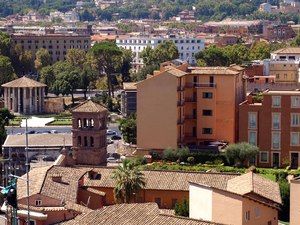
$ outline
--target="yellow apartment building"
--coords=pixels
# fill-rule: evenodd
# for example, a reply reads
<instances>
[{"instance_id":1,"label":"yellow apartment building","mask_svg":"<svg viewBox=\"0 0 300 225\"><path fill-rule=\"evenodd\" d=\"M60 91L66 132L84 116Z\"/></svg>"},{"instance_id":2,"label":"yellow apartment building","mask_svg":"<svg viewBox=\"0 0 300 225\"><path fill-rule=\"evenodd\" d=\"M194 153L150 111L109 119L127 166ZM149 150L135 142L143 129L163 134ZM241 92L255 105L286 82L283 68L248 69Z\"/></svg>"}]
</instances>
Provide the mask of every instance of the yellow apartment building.
<instances>
[{"instance_id":1,"label":"yellow apartment building","mask_svg":"<svg viewBox=\"0 0 300 225\"><path fill-rule=\"evenodd\" d=\"M227 67L191 67L180 65L182 66L166 66L147 79L137 84L137 147L140 152L145 152L153 150L163 150L169 147L174 148L185 146L196 148L205 145L209 142L216 141L221 141L233 143L237 140L238 123L237 125L238 106L245 98L245 92L243 78L243 69L237 66Z\"/></svg>"},{"instance_id":2,"label":"yellow apartment building","mask_svg":"<svg viewBox=\"0 0 300 225\"><path fill-rule=\"evenodd\" d=\"M285 61L271 61L270 64L270 70L269 74L272 76L275 76L276 80L276 83L298 83L299 75L299 61L289 60Z\"/></svg>"}]
</instances>

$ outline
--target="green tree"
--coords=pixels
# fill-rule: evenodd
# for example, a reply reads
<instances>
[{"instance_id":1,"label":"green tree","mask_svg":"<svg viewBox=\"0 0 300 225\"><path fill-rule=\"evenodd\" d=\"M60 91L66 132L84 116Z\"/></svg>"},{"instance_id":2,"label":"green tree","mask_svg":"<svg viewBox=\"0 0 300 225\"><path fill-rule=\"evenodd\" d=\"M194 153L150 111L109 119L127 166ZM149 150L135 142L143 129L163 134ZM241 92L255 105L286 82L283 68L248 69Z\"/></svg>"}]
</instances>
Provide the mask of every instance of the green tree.
<instances>
[{"instance_id":1,"label":"green tree","mask_svg":"<svg viewBox=\"0 0 300 225\"><path fill-rule=\"evenodd\" d=\"M111 42L103 42L99 43L96 43L90 50L90 54L92 55L96 62L97 68L99 72L99 74L103 74L104 73L107 77L107 83L109 95L110 97L113 96L114 89L112 81L113 81L112 77L115 72L116 74L116 67L117 61L121 61L122 54L123 54L121 50L115 43Z\"/></svg>"},{"instance_id":2,"label":"green tree","mask_svg":"<svg viewBox=\"0 0 300 225\"><path fill-rule=\"evenodd\" d=\"M148 66L153 64L155 59L154 58L154 48L153 50L151 46L148 46L141 52L140 57L142 58L144 65Z\"/></svg>"},{"instance_id":3,"label":"green tree","mask_svg":"<svg viewBox=\"0 0 300 225\"><path fill-rule=\"evenodd\" d=\"M119 128L122 133L124 139L126 143L129 143L136 144L136 137L137 133L136 128L136 118L134 114L133 114L129 116L121 119L120 123Z\"/></svg>"},{"instance_id":4,"label":"green tree","mask_svg":"<svg viewBox=\"0 0 300 225\"><path fill-rule=\"evenodd\" d=\"M86 55L85 51L78 49L68 49L67 51L66 58L65 62L71 66L76 67L82 68L87 59L86 60Z\"/></svg>"},{"instance_id":5,"label":"green tree","mask_svg":"<svg viewBox=\"0 0 300 225\"><path fill-rule=\"evenodd\" d=\"M290 213L290 185L287 181L285 178L285 180L281 180L277 181L279 184L281 197L282 199L282 204L280 212L279 210L279 216L278 214L279 220L285 221L289 221Z\"/></svg>"},{"instance_id":6,"label":"green tree","mask_svg":"<svg viewBox=\"0 0 300 225\"><path fill-rule=\"evenodd\" d=\"M203 62L208 66L228 66L229 64L229 59L228 57L223 50L223 49L220 48L215 46L209 46L209 47L203 50L196 53L194 57L198 60L196 61L201 60L201 62Z\"/></svg>"},{"instance_id":7,"label":"green tree","mask_svg":"<svg viewBox=\"0 0 300 225\"><path fill-rule=\"evenodd\" d=\"M8 33L6 32L0 32L0 54L4 55L5 56L10 56L10 50L12 42L12 39L10 38Z\"/></svg>"},{"instance_id":8,"label":"green tree","mask_svg":"<svg viewBox=\"0 0 300 225\"><path fill-rule=\"evenodd\" d=\"M0 56L0 86L5 83L6 83L16 78L12 64L9 57L1 55ZM0 95L4 94L3 93L3 89L1 87L0 91Z\"/></svg>"},{"instance_id":9,"label":"green tree","mask_svg":"<svg viewBox=\"0 0 300 225\"><path fill-rule=\"evenodd\" d=\"M176 203L174 208L175 212L175 215L179 216L188 217L189 217L189 203L187 199L185 198L184 198L182 203L178 203L178 202Z\"/></svg>"},{"instance_id":10,"label":"green tree","mask_svg":"<svg viewBox=\"0 0 300 225\"><path fill-rule=\"evenodd\" d=\"M41 82L46 84L48 86L45 89L45 94L47 95L50 89L51 92L52 90L52 86L55 81L55 75L53 70L53 66L45 66L47 67L43 67L40 72L40 80Z\"/></svg>"},{"instance_id":11,"label":"green tree","mask_svg":"<svg viewBox=\"0 0 300 225\"><path fill-rule=\"evenodd\" d=\"M231 144L225 148L225 155L229 164L232 165L239 166L239 167L243 166L246 160L250 160L256 157L257 154L259 150L257 146L252 145L246 142L240 142L242 143Z\"/></svg>"},{"instance_id":12,"label":"green tree","mask_svg":"<svg viewBox=\"0 0 300 225\"><path fill-rule=\"evenodd\" d=\"M9 125L8 123L9 120L14 118L14 115L10 113L10 111L9 110L5 108L1 108L0 111L0 146L2 149L2 145L6 139L7 135L6 131L5 126Z\"/></svg>"},{"instance_id":13,"label":"green tree","mask_svg":"<svg viewBox=\"0 0 300 225\"><path fill-rule=\"evenodd\" d=\"M253 43L250 49L250 58L254 60L263 59L271 58L270 57L270 46L269 44L265 42L260 42L258 41Z\"/></svg>"},{"instance_id":14,"label":"green tree","mask_svg":"<svg viewBox=\"0 0 300 225\"><path fill-rule=\"evenodd\" d=\"M116 170L114 172L113 170L112 178L115 180L116 184L113 192L114 192L115 201L118 203L130 203L135 202L135 197L138 192L145 186L145 181L144 174L136 167L128 161L124 160L122 164L123 165L118 166Z\"/></svg>"},{"instance_id":15,"label":"green tree","mask_svg":"<svg viewBox=\"0 0 300 225\"><path fill-rule=\"evenodd\" d=\"M244 62L249 61L250 53L249 48L240 44L235 44L233 45L227 46L224 48L223 49L225 54L228 58L229 60L229 64L235 64L240 65Z\"/></svg>"},{"instance_id":16,"label":"green tree","mask_svg":"<svg viewBox=\"0 0 300 225\"><path fill-rule=\"evenodd\" d=\"M298 35L291 41L290 45L294 47L299 47L300 45L300 35Z\"/></svg>"},{"instance_id":17,"label":"green tree","mask_svg":"<svg viewBox=\"0 0 300 225\"><path fill-rule=\"evenodd\" d=\"M81 87L84 91L84 99L86 99L86 96L88 89L92 84L92 83L96 81L97 79L96 71L94 71L91 67L86 65L87 66L84 66L80 73L80 81Z\"/></svg>"},{"instance_id":18,"label":"green tree","mask_svg":"<svg viewBox=\"0 0 300 225\"><path fill-rule=\"evenodd\" d=\"M179 53L176 45L171 41L164 41L164 42L159 44L154 50L153 55L153 57L155 60L154 64L159 64L163 62L169 61L175 59L176 59L179 57Z\"/></svg>"},{"instance_id":19,"label":"green tree","mask_svg":"<svg viewBox=\"0 0 300 225\"><path fill-rule=\"evenodd\" d=\"M32 55L31 51L27 50L24 51L21 45L20 44L16 44L13 51L12 59L15 70L17 74L25 74L27 73L33 69L32 59Z\"/></svg>"},{"instance_id":20,"label":"green tree","mask_svg":"<svg viewBox=\"0 0 300 225\"><path fill-rule=\"evenodd\" d=\"M52 60L51 56L48 51L47 49L42 48L40 49L36 52L36 54L34 64L36 70L39 71L43 68L43 67L48 66L50 65Z\"/></svg>"},{"instance_id":21,"label":"green tree","mask_svg":"<svg viewBox=\"0 0 300 225\"><path fill-rule=\"evenodd\" d=\"M122 82L131 82L130 71L132 67L133 56L133 52L129 49L125 49L123 48L121 49L123 53L122 58L121 72L122 78Z\"/></svg>"}]
</instances>

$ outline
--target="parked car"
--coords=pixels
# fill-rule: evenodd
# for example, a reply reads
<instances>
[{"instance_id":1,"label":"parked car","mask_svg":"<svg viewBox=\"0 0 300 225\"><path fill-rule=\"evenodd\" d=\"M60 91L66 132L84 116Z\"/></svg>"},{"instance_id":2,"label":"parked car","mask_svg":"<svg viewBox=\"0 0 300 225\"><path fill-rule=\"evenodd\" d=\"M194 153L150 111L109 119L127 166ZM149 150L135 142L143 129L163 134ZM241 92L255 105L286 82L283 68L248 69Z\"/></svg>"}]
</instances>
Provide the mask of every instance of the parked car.
<instances>
[{"instance_id":1,"label":"parked car","mask_svg":"<svg viewBox=\"0 0 300 225\"><path fill-rule=\"evenodd\" d=\"M108 157L107 159L107 163L108 162L114 163L118 161L113 157Z\"/></svg>"},{"instance_id":2,"label":"parked car","mask_svg":"<svg viewBox=\"0 0 300 225\"><path fill-rule=\"evenodd\" d=\"M106 135L115 135L117 133L115 131L108 129L106 133L108 134Z\"/></svg>"},{"instance_id":3,"label":"parked car","mask_svg":"<svg viewBox=\"0 0 300 225\"><path fill-rule=\"evenodd\" d=\"M58 133L57 130L51 130L50 133L53 134L57 134Z\"/></svg>"},{"instance_id":4,"label":"parked car","mask_svg":"<svg viewBox=\"0 0 300 225\"><path fill-rule=\"evenodd\" d=\"M54 161L56 160L52 157L50 156L46 156L41 159L44 161Z\"/></svg>"},{"instance_id":5,"label":"parked car","mask_svg":"<svg viewBox=\"0 0 300 225\"><path fill-rule=\"evenodd\" d=\"M111 138L107 138L107 144L113 144L114 143L112 139Z\"/></svg>"},{"instance_id":6,"label":"parked car","mask_svg":"<svg viewBox=\"0 0 300 225\"><path fill-rule=\"evenodd\" d=\"M117 135L113 135L112 137L111 135L111 140L121 140L123 138L121 136Z\"/></svg>"},{"instance_id":7,"label":"parked car","mask_svg":"<svg viewBox=\"0 0 300 225\"><path fill-rule=\"evenodd\" d=\"M35 134L37 132L33 130L32 130L27 133L29 134Z\"/></svg>"}]
</instances>

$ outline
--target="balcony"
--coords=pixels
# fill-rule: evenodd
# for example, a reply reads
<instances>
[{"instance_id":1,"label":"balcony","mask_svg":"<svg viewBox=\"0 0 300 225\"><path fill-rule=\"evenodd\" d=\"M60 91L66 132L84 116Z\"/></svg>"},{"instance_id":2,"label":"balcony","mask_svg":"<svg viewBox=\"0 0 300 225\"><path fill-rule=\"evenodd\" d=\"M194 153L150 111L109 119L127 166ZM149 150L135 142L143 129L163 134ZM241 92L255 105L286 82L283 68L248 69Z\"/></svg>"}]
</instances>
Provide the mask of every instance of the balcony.
<instances>
[{"instance_id":1,"label":"balcony","mask_svg":"<svg viewBox=\"0 0 300 225\"><path fill-rule=\"evenodd\" d=\"M197 118L197 116L195 115L185 115L185 119L194 120L198 119Z\"/></svg>"},{"instance_id":2,"label":"balcony","mask_svg":"<svg viewBox=\"0 0 300 225\"><path fill-rule=\"evenodd\" d=\"M187 82L185 85L186 88L192 88L196 87L197 83L191 82Z\"/></svg>"},{"instance_id":3,"label":"balcony","mask_svg":"<svg viewBox=\"0 0 300 225\"><path fill-rule=\"evenodd\" d=\"M183 106L184 105L184 101L178 101L177 104L177 106Z\"/></svg>"},{"instance_id":4,"label":"balcony","mask_svg":"<svg viewBox=\"0 0 300 225\"><path fill-rule=\"evenodd\" d=\"M191 97L186 97L185 100L185 102L197 102L197 98Z\"/></svg>"},{"instance_id":5,"label":"balcony","mask_svg":"<svg viewBox=\"0 0 300 225\"><path fill-rule=\"evenodd\" d=\"M195 84L195 87L198 88L216 88L216 83L199 83Z\"/></svg>"},{"instance_id":6,"label":"balcony","mask_svg":"<svg viewBox=\"0 0 300 225\"><path fill-rule=\"evenodd\" d=\"M183 118L179 119L177 121L178 126L180 124L183 124L185 119Z\"/></svg>"},{"instance_id":7,"label":"balcony","mask_svg":"<svg viewBox=\"0 0 300 225\"><path fill-rule=\"evenodd\" d=\"M185 87L183 86L179 86L178 88L177 86L177 91L184 91Z\"/></svg>"}]
</instances>

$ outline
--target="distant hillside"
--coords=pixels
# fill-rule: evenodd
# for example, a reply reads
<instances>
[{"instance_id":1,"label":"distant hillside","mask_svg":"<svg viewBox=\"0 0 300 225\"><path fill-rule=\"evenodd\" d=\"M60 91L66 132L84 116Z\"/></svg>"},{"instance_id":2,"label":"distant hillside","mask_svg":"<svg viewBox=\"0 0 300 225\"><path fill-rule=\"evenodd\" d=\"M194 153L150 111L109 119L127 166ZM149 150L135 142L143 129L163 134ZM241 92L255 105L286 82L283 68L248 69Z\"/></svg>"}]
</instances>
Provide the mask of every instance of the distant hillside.
<instances>
[{"instance_id":1,"label":"distant hillside","mask_svg":"<svg viewBox=\"0 0 300 225\"><path fill-rule=\"evenodd\" d=\"M33 9L38 10L39 12L47 14L52 10L66 11L71 9L75 7L76 5L77 0L0 0L0 17L5 17L9 15L18 13L23 14L27 12L28 10ZM80 0L89 3L94 2L93 0Z\"/></svg>"}]
</instances>

